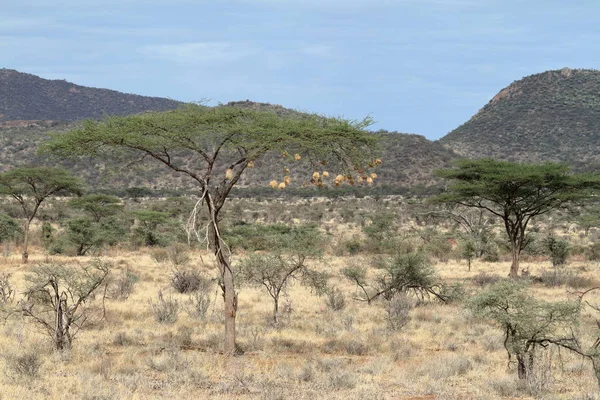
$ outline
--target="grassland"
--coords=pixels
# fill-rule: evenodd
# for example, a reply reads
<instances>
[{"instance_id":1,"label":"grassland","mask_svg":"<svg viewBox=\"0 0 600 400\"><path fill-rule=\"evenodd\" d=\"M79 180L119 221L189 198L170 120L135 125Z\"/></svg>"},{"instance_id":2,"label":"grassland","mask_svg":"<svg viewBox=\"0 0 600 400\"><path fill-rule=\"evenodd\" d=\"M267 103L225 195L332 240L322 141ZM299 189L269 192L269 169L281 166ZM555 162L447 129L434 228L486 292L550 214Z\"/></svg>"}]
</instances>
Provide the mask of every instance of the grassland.
<instances>
[{"instance_id":1,"label":"grassland","mask_svg":"<svg viewBox=\"0 0 600 400\"><path fill-rule=\"evenodd\" d=\"M514 365L509 365L501 331L490 322L474 316L461 301L446 304L432 299L412 302L403 328L390 329L383 299L370 304L355 299L359 292L339 271L350 264L370 265L379 255L370 250L349 254L344 241L351 239L367 244L361 226L373 210L396 212L397 236L418 235L417 223L405 213L407 204L393 200L367 200L338 203L307 201L294 203L238 201L227 211L255 221L301 223L297 217L312 218L330 240L325 256L310 265L331 274L331 284L341 289L347 299L345 308L334 312L323 299L300 284L293 285L286 294L280 324L272 324L272 304L265 290L243 287L239 291L238 328L239 356L228 356L221 354L222 300L216 281L206 291L211 303L204 318L193 315L189 307L190 295L176 293L169 282L174 266L167 261L156 261L155 248L123 246L104 250L99 255L113 265L111 275L116 278L127 272L139 277L130 296L125 299L107 298L104 316L77 336L71 351L54 352L46 334L30 321L12 315L0 328L0 386L3 399L232 399L597 399L598 386L588 361L552 347L538 353L538 370L525 382L518 382ZM502 258L497 262L474 261L472 271L467 271L466 263L449 256L447 262L431 257L441 283L462 283L469 298L490 280L506 276L509 262ZM18 298L26 285L25 277L33 267L20 265L20 257L15 250L11 256L0 258L0 273L9 273ZM165 325L157 322L150 303L156 305L159 291L180 305L176 322ZM600 274L600 264L575 255L565 268L592 284ZM216 277L216 270L206 249L192 248L186 268L196 268L207 280ZM551 301L571 299L574 289L566 286L549 287L535 280L529 285L536 297ZM91 262L92 258L48 255L39 247L31 250L31 265L45 263L70 264ZM535 277L553 268L547 258L531 256L522 265ZM101 311L101 294L90 302L91 310ZM590 316L582 322L592 330L595 322ZM234 256L234 262L248 254L239 250Z\"/></svg>"}]
</instances>

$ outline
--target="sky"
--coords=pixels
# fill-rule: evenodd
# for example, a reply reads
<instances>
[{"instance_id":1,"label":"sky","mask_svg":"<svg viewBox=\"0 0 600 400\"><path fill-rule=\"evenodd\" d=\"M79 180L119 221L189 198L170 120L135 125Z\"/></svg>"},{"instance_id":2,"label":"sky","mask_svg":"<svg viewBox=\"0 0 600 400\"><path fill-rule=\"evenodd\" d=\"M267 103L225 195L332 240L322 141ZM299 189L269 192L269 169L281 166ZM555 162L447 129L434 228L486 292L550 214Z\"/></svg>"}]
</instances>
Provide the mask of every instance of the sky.
<instances>
[{"instance_id":1,"label":"sky","mask_svg":"<svg viewBox=\"0 0 600 400\"><path fill-rule=\"evenodd\" d=\"M184 101L205 101L212 105L248 99L321 114L357 119L370 115L376 122L371 128L423 135L432 140L440 138L466 121L503 88L527 75L564 67L600 69L600 2L596 0L193 0L20 0L0 0L0 68L14 69L50 79L65 79L77 84Z\"/></svg>"}]
</instances>

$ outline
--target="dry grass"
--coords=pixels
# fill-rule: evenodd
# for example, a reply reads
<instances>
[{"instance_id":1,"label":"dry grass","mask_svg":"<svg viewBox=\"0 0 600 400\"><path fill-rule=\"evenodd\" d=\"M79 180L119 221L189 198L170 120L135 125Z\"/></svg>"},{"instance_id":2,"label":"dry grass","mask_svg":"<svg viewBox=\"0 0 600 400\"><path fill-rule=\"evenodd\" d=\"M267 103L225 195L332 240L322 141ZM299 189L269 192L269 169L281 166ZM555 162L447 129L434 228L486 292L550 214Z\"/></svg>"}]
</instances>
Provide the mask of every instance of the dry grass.
<instances>
[{"instance_id":1,"label":"dry grass","mask_svg":"<svg viewBox=\"0 0 600 400\"><path fill-rule=\"evenodd\" d=\"M507 359L499 330L469 313L460 303L447 305L434 302L416 304L406 325L397 330L389 330L384 302L368 304L353 299L356 290L338 272L352 260L349 256L327 256L318 266L333 274L332 283L346 294L346 307L334 312L324 301L300 285L293 286L283 302L280 325L271 324L272 302L261 289L240 289L237 338L244 355L230 358L221 354L222 298L215 283L209 291L210 305L203 319L180 309L177 321L171 324L157 324L149 303L159 291L185 305L191 295L178 293L172 288L168 271L154 260L148 248L133 252L114 250L104 257L113 263L115 276L128 270L139 278L128 298L109 299L106 303L106 319L80 334L70 352L52 353L45 334L29 322L13 317L0 327L0 385L3 399L196 399L200 398L223 399L500 399L504 398L577 399L590 398L598 389L588 364L569 354L555 352L539 363L544 369L527 385L517 383L515 371L507 369ZM505 276L509 264L475 262L469 273L465 264L450 261L436 266L442 280L447 283L463 283L469 294L481 289L475 280L480 273ZM18 254L0 259L0 273L11 273L13 285L19 294L25 286L24 276L29 268L20 264ZM205 264L207 254L197 251L190 254L189 264L207 278L216 275L213 267ZM567 287L548 287L538 284L533 289L537 297L551 300L567 298ZM590 278L600 275L598 263L576 262L567 266ZM551 267L548 262L524 264L534 276ZM50 261L67 263L82 262L88 259L57 256ZM36 249L31 252L31 264L49 261ZM39 364L26 369L32 353L37 355ZM24 368L15 367L20 359Z\"/></svg>"}]
</instances>

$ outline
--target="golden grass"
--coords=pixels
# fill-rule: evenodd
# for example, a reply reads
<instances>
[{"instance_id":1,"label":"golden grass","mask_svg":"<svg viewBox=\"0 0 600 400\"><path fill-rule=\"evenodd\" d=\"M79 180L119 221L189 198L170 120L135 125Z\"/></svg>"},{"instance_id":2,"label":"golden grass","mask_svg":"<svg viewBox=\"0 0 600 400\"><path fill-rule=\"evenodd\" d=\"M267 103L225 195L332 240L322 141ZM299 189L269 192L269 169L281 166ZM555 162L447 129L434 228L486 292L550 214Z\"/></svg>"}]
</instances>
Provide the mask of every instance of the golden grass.
<instances>
[{"instance_id":1,"label":"golden grass","mask_svg":"<svg viewBox=\"0 0 600 400\"><path fill-rule=\"evenodd\" d=\"M446 305L433 302L416 307L411 313L411 321L401 330L392 332L387 329L384 309L379 302L371 305L350 299L355 289L337 273L352 260L348 257L327 257L318 267L332 271L334 284L346 292L347 308L338 312L330 311L322 300L300 285L293 285L284 301L291 311L282 313L281 324L275 328L271 323L272 302L263 290L244 288L239 291L238 341L245 354L237 357L227 357L220 354L222 300L215 284L210 295L212 303L204 320L197 320L181 309L177 322L171 325L157 324L150 309L149 300L155 301L159 290L184 304L189 296L173 292L169 284L169 268L152 260L146 248L136 252L114 251L106 258L113 263L113 273L127 269L141 278L128 300L106 300L106 320L80 333L71 351L60 353L51 351L48 339L38 327L17 317L9 319L1 329L0 386L3 399L233 399L434 399L490 399L515 398L576 399L598 390L589 365L577 357L554 351L544 365L548 376L541 376L527 388L519 386L513 370L507 370L507 358L498 329L472 315L459 304ZM471 279L481 272L505 276L508 263L475 263L469 273L464 263L449 262L436 265L442 281L463 283L470 292L476 291ZM10 359L30 351L36 352L43 363L39 373L32 377L16 373ZM17 255L0 259L0 272L11 272L13 285L21 292L25 284L24 277L30 267L21 265ZM534 285L535 295L548 300L565 299L568 295L564 287L550 288ZM30 265L45 262L67 263L88 262L91 258L43 257L33 250ZM597 277L600 267L597 263L578 263L568 265L573 269L586 265L586 276ZM206 252L195 252L192 258L192 265L208 260ZM549 263L524 264L534 275ZM204 264L202 271L208 278L216 272Z\"/></svg>"}]
</instances>

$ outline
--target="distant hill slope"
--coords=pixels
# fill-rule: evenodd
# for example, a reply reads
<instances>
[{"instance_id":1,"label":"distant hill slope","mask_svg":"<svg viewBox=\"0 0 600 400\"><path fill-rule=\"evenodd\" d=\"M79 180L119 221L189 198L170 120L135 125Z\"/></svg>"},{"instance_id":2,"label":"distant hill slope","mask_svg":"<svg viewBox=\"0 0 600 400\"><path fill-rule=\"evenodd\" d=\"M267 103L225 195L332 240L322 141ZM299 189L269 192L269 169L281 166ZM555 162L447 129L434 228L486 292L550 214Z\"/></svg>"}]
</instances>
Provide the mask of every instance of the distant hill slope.
<instances>
[{"instance_id":1,"label":"distant hill slope","mask_svg":"<svg viewBox=\"0 0 600 400\"><path fill-rule=\"evenodd\" d=\"M513 83L501 91L486 105L468 121L442 138L440 142L460 155L471 158L492 157L505 160L518 161L557 161L569 163L579 168L585 168L600 161L600 71L592 70L576 70L567 68L560 70L550 71L529 76Z\"/></svg>"},{"instance_id":2,"label":"distant hill slope","mask_svg":"<svg viewBox=\"0 0 600 400\"><path fill-rule=\"evenodd\" d=\"M377 170L376 186L387 186L393 188L413 188L417 186L426 186L436 183L430 172L436 169L447 167L453 159L458 158L455 154L438 143L429 141L424 136L380 131L376 133L381 136L382 164ZM138 168L130 166L112 174L109 166L97 160L64 160L59 163L72 170L87 181L94 189L117 189L125 187L147 187L155 189L168 189L185 190L191 188L191 182L161 166L150 161ZM0 124L0 171L16 166L49 164L54 166L57 160L51 160L36 154L37 145L47 137L48 132L65 130L77 126L77 122L37 121L12 121ZM239 182L240 186L267 188L270 179L281 179L284 165L280 156L275 153L257 162L256 168L247 171ZM296 112L276 105L247 102L228 103L228 105L272 109L279 113ZM294 171L296 175L292 177L295 184L291 187L298 187L304 179L313 175L308 165Z\"/></svg>"},{"instance_id":3,"label":"distant hill slope","mask_svg":"<svg viewBox=\"0 0 600 400\"><path fill-rule=\"evenodd\" d=\"M111 90L86 87L78 85L62 80L47 80L34 75L23 73L9 69L0 69L0 122L14 120L49 120L72 121L90 118L99 118L105 115L126 115L151 110L166 110L178 107L182 103L168 99L127 94Z\"/></svg>"}]
</instances>

